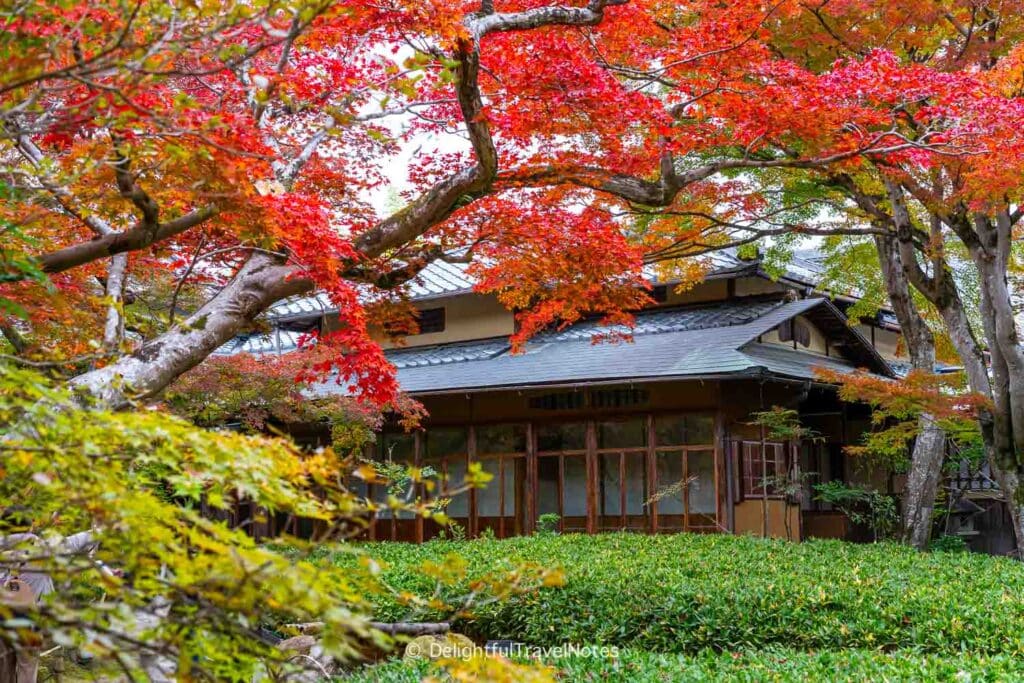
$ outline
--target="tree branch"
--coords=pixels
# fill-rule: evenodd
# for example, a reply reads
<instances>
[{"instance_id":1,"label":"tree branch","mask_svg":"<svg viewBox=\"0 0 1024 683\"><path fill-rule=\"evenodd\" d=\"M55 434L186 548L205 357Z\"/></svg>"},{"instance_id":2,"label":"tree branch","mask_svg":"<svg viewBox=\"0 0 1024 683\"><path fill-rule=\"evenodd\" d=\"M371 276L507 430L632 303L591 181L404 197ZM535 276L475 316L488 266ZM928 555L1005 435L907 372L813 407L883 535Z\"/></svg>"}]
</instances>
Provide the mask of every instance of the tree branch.
<instances>
[{"instance_id":1,"label":"tree branch","mask_svg":"<svg viewBox=\"0 0 1024 683\"><path fill-rule=\"evenodd\" d=\"M130 160L120 147L120 141L115 137L115 149L112 166L114 170L116 183L121 196L133 203L143 216L137 228L151 233L155 232L159 225L159 207L153 198L139 186L130 168Z\"/></svg>"},{"instance_id":2,"label":"tree branch","mask_svg":"<svg viewBox=\"0 0 1024 683\"><path fill-rule=\"evenodd\" d=\"M156 243L174 236L206 221L217 213L217 208L213 205L194 210L182 216L157 225L155 230L150 230L148 225L141 223L126 231L109 233L91 241L79 243L38 257L43 271L49 273L61 272L101 258L105 258L116 254L144 249Z\"/></svg>"},{"instance_id":3,"label":"tree branch","mask_svg":"<svg viewBox=\"0 0 1024 683\"><path fill-rule=\"evenodd\" d=\"M478 15L470 19L467 24L475 41L490 33L528 30L553 25L590 26L598 24L603 20L605 7L624 5L630 0L590 0L587 6L582 8L573 8L561 6L550 6L534 8L518 12L503 12Z\"/></svg>"}]
</instances>

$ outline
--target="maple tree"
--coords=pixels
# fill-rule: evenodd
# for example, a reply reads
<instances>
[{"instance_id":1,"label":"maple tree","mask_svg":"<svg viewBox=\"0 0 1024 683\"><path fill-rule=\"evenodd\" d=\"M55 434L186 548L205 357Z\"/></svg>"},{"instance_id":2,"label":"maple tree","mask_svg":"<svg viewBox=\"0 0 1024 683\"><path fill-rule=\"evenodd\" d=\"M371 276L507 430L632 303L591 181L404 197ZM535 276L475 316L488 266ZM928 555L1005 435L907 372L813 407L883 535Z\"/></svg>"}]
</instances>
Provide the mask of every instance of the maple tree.
<instances>
[{"instance_id":1,"label":"maple tree","mask_svg":"<svg viewBox=\"0 0 1024 683\"><path fill-rule=\"evenodd\" d=\"M235 3L224 1L175 8L159 3L22 3L6 13L0 45L9 67L0 79L4 192L3 298L29 322L6 321L3 328L14 349L26 360L90 360L71 381L115 405L154 395L285 297L322 289L339 310L339 325L316 342L336 352L321 356L311 372L337 375L378 407L395 400L395 375L369 332L382 316L407 315L405 284L433 259L470 260L480 288L520 311L519 343L535 330L595 313L619 323L646 300L640 267L650 261L691 281L701 273L688 257L727 245L808 235L867 235L941 314L977 391L993 398L988 438L1004 472L1016 471L1024 381L1006 285L1021 168L1019 6L953 1L912 8L873 0L818 3L627 0L469 2L344 0ZM1000 381L990 383L958 291L944 274L961 254L983 274L988 343ZM159 283L175 292L167 319L124 335L126 302L137 296L134 283ZM384 214L373 198L402 174L401 209ZM197 304L174 318L178 291L194 295ZM821 222L826 206L860 220ZM920 329L908 308L906 330Z\"/></svg>"},{"instance_id":2,"label":"maple tree","mask_svg":"<svg viewBox=\"0 0 1024 683\"><path fill-rule=\"evenodd\" d=\"M820 192L847 216L841 229L867 236L875 246L887 296L899 320L914 369L932 373L938 345L952 348L967 377L969 389L987 400L974 403L991 465L1010 506L1018 541L1024 537L1019 485L1023 465L1021 347L1015 322L1014 273L1020 269L1019 237L1022 106L1020 72L1021 7L1015 3L951 2L917 6L894 6L881 3L822 4L801 19L815 39L796 42L783 37L778 44L785 54L796 55L807 68L823 68L835 58L871 66L861 77L890 83L901 99L897 111L903 128L909 136L921 134L936 115L966 133L964 154L892 155L868 159L856 168L813 172L811 178ZM917 546L925 544L942 456L941 417L922 413L907 492L921 512L915 533L912 520L905 520L905 533Z\"/></svg>"},{"instance_id":3,"label":"maple tree","mask_svg":"<svg viewBox=\"0 0 1024 683\"><path fill-rule=\"evenodd\" d=\"M487 256L475 266L486 290L521 308L525 331L599 311L618 321L644 300L637 272L646 254L680 238L680 228L651 223L641 236L615 214L625 204L662 205L693 200L705 204L720 191L715 176L729 169L811 166L929 145L897 135L870 115L853 128L845 111L836 116L836 127L792 128L807 108L796 104L774 122L757 103L773 91L795 101L819 89L814 78L768 83L778 61L755 37L768 21L800 10L740 2L729 8L617 0L595 0L573 7L535 3L341 3L217 4L170 13L162 4L112 5L84 11L74 6L24 5L6 19L5 49L12 57L2 90L6 170L16 200L4 203L4 221L32 246L8 248L5 261L20 264L27 252L46 279L12 267L6 296L26 309L39 339L70 323L95 333L62 340L67 355L100 330L111 360L73 380L117 403L128 393L147 397L199 362L279 298L321 288L340 310L340 329L319 341L340 350L318 370L337 370L373 402L385 403L396 389L389 366L367 333L367 298L401 299L403 282L436 258ZM118 335L125 279L182 267L191 260L202 260L187 272L220 287L199 309L133 348ZM411 162L404 209L379 217L366 195L387 182L385 166L408 141L430 140L450 131L466 142L420 154ZM757 147L765 125L804 148L795 158ZM730 74L747 86L704 90L716 74ZM96 297L95 278L104 282L105 296Z\"/></svg>"}]
</instances>

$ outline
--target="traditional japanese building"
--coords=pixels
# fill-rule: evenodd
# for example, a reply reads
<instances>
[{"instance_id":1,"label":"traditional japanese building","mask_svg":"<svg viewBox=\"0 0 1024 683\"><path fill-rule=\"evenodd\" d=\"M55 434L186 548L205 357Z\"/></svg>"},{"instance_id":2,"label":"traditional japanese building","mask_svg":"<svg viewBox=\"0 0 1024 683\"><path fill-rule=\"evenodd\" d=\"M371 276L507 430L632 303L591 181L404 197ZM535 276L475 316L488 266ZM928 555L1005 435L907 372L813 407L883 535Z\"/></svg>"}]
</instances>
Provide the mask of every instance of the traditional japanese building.
<instances>
[{"instance_id":1,"label":"traditional japanese building","mask_svg":"<svg viewBox=\"0 0 1024 683\"><path fill-rule=\"evenodd\" d=\"M535 336L521 353L512 354L508 338L514 331L514 316L493 297L476 293L464 266L437 261L420 274L412 289L421 331L386 353L397 369L401 388L421 401L430 413L423 429L409 434L397 428L382 432L372 457L430 466L457 483L474 461L494 476L489 486L453 497L446 511L471 537L489 531L499 537L533 532L541 515L556 515L559 530L593 533L624 529L652 533L683 531L750 533L794 537L849 537L857 533L843 515L815 502L810 483L838 481L865 483L881 491L899 492L902 479L882 469L863 466L845 455L842 447L858 442L870 419L867 407L841 402L834 386L820 380L819 367L846 373L858 369L890 378L906 367L895 318L884 312L872 320L849 321L844 313L853 299L830 299L817 290L822 265L814 254L797 255L785 277L772 279L759 263L724 253L714 256L714 269L701 284L679 293L671 282L654 282L657 305L638 313L631 341L594 343L594 336L609 331L592 320ZM284 301L269 313L275 328L270 334L236 339L220 352L287 353L305 330L332 325L332 308L325 297ZM776 406L798 410L803 424L821 436L806 442L774 441L751 423L753 413ZM422 541L441 531L429 520L382 515L370 530L373 538ZM772 481L796 472L809 472L806 495L786 497ZM319 391L345 391L335 383L325 383ZM384 496L383 486L370 487L370 497Z\"/></svg>"}]
</instances>

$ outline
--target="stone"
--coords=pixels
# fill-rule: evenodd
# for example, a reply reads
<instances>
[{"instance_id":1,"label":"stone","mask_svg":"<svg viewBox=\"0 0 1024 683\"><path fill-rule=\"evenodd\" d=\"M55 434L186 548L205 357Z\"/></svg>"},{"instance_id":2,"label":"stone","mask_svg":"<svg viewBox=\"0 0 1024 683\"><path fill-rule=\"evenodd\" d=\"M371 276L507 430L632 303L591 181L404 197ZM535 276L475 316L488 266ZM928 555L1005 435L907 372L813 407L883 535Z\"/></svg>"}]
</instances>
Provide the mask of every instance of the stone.
<instances>
[{"instance_id":1,"label":"stone","mask_svg":"<svg viewBox=\"0 0 1024 683\"><path fill-rule=\"evenodd\" d=\"M278 649L284 651L293 651L302 654L309 654L310 652L317 643L316 638L310 635L299 635L284 640L277 644Z\"/></svg>"}]
</instances>

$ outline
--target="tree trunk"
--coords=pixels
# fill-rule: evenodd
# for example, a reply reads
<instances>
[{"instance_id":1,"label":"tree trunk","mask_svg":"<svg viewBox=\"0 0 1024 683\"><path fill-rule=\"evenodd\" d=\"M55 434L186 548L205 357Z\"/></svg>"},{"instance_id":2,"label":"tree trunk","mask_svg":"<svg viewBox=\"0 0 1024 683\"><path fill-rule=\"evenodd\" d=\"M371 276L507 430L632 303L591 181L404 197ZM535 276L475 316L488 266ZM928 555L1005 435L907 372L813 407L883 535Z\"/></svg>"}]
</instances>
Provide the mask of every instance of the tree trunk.
<instances>
[{"instance_id":1,"label":"tree trunk","mask_svg":"<svg viewBox=\"0 0 1024 683\"><path fill-rule=\"evenodd\" d=\"M975 215L974 226L978 240L967 245L979 275L981 314L990 359L987 376L990 380L988 393L993 405L991 422L992 446L989 459L1013 521L1019 556L1024 548L1024 491L1020 487L1024 472L1021 456L1024 451L1024 348L1020 344L1007 278L1012 237L1012 222L1004 211L991 220L987 216Z\"/></svg>"},{"instance_id":2,"label":"tree trunk","mask_svg":"<svg viewBox=\"0 0 1024 683\"><path fill-rule=\"evenodd\" d=\"M150 397L162 390L176 378L199 363L251 323L254 318L279 299L312 290L312 282L296 275L296 271L279 257L255 251L229 283L215 296L191 316L131 354L105 367L82 374L72 380L72 386L86 390L105 406L114 409L124 407L132 400Z\"/></svg>"},{"instance_id":3,"label":"tree trunk","mask_svg":"<svg viewBox=\"0 0 1024 683\"><path fill-rule=\"evenodd\" d=\"M932 533L934 504L941 478L941 470L945 452L946 436L944 431L928 414L919 417L919 429L915 442L903 500L901 539L905 543L919 549L926 549Z\"/></svg>"},{"instance_id":4,"label":"tree trunk","mask_svg":"<svg viewBox=\"0 0 1024 683\"><path fill-rule=\"evenodd\" d=\"M128 253L121 253L111 257L105 290L108 301L108 309L104 332L104 349L109 352L118 349L123 339L124 333L124 326L123 299L128 262Z\"/></svg>"},{"instance_id":5,"label":"tree trunk","mask_svg":"<svg viewBox=\"0 0 1024 683\"><path fill-rule=\"evenodd\" d=\"M919 549L925 549L930 539L932 528L932 515L941 475L941 469L945 453L945 433L930 414L921 414L918 431L911 455L907 481L902 503L901 541ZM934 336L921 315L911 295L910 284L900 259L899 247L894 238L889 236L878 236L875 241L883 277L892 306L902 331L914 369L930 373L934 372L935 358L935 345Z\"/></svg>"}]
</instances>

